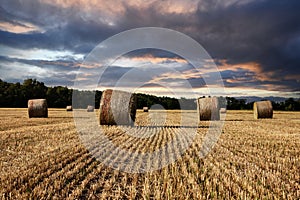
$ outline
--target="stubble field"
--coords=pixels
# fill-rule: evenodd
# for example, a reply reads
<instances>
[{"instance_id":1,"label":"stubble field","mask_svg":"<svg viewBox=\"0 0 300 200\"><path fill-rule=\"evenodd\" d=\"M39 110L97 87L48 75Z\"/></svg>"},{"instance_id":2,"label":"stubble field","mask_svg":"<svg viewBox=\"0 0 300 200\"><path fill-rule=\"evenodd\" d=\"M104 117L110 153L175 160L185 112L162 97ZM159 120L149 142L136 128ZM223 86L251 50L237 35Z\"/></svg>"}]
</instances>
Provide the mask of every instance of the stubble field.
<instances>
[{"instance_id":1,"label":"stubble field","mask_svg":"<svg viewBox=\"0 0 300 200\"><path fill-rule=\"evenodd\" d=\"M177 161L161 169L142 173L129 173L109 167L93 157L93 148L87 147L83 141L75 126L72 112L67 112L63 109L49 109L49 119L37 118L27 119L27 109L0 109L0 199L23 199L27 198L42 199L135 199L300 199L300 112L274 112L274 119L254 120L252 111L228 111L225 120L222 134L212 150L206 157L200 158L201 145L209 127L209 122L200 122L196 128L196 135L192 142ZM152 111L145 113L139 110L137 114L136 127L129 127L125 129L142 135L151 132L151 136L141 138L126 134L116 127L103 127L105 134L113 144L125 150L138 153L155 151L179 136L185 142L185 132L180 132L180 111L168 111L163 126L155 126L161 123L159 120L162 115L159 111ZM116 160L123 161L127 159L125 154L116 158L117 153L108 146L100 152L110 160ZM141 167L142 161L128 163L128 167ZM186 114L193 120L196 113L190 111ZM102 142L97 141L90 145L96 145ZM177 145L172 147L176 152ZM188 133L188 125L184 130Z\"/></svg>"}]
</instances>

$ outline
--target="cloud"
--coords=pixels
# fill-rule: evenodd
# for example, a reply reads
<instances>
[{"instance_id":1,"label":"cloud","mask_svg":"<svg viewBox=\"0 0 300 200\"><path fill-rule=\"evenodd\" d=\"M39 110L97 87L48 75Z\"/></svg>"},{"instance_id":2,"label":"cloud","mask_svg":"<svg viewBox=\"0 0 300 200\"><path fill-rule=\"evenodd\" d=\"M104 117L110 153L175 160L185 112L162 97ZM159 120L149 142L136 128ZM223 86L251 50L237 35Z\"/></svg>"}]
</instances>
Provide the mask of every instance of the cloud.
<instances>
[{"instance_id":1,"label":"cloud","mask_svg":"<svg viewBox=\"0 0 300 200\"><path fill-rule=\"evenodd\" d=\"M73 60L82 61L84 57L84 55L80 54L75 54L69 51L63 51L55 50L57 51L45 49L26 49L28 50L18 49L6 46L0 44L0 55L12 58L24 59L31 60L46 60L50 61L61 60Z\"/></svg>"},{"instance_id":2,"label":"cloud","mask_svg":"<svg viewBox=\"0 0 300 200\"><path fill-rule=\"evenodd\" d=\"M261 72L275 72L274 77L278 78L282 76L282 72L289 73L300 73L300 69L295 67L300 64L299 53L295 52L299 47L299 43L293 42L298 40L300 33L300 13L298 12L300 5L300 1L281 1L276 0L272 1L254 1L244 5L239 5L233 4L225 8L217 8L205 13L198 11L196 20L199 27L203 27L197 32L191 33L208 51L214 58L221 59L226 59L231 64L255 62L261 65ZM298 58L296 58L295 54L298 54ZM294 59L290 59L292 54ZM286 49L294 49L289 51Z\"/></svg>"},{"instance_id":3,"label":"cloud","mask_svg":"<svg viewBox=\"0 0 300 200\"><path fill-rule=\"evenodd\" d=\"M0 20L0 29L6 31L16 33L21 33L38 32L42 32L42 30L38 27L32 24L28 23L15 23L17 22L12 23L6 22L1 22Z\"/></svg>"},{"instance_id":4,"label":"cloud","mask_svg":"<svg viewBox=\"0 0 300 200\"><path fill-rule=\"evenodd\" d=\"M10 13L9 13L1 7L0 8L0 30L2 30L15 33L24 33L41 32L43 31L41 28L29 22L27 22L21 19Z\"/></svg>"},{"instance_id":5,"label":"cloud","mask_svg":"<svg viewBox=\"0 0 300 200\"><path fill-rule=\"evenodd\" d=\"M12 20L9 19L12 17L18 21L21 21L25 24L31 24L44 30L41 32L33 32L18 34L14 31L7 29L0 31L0 38L6 38L6 40L1 40L1 44L16 48L27 49L40 48L38 49L65 50L80 53L87 53L93 49L98 42L118 32L112 32L108 25L97 17L100 14L88 16L88 13L83 12L80 7L74 7L66 8L56 5L52 5L42 1L29 0L25 2L21 1L13 0L1 5L1 10L5 11L2 17L2 23L10 24Z\"/></svg>"},{"instance_id":6,"label":"cloud","mask_svg":"<svg viewBox=\"0 0 300 200\"><path fill-rule=\"evenodd\" d=\"M74 82L73 82L77 74L77 70L79 69L79 64L71 61L61 60L52 61L42 60L31 60L25 59L13 58L2 56L0 56L0 79L8 81L17 82L21 82L25 79L31 78L35 78L46 83L48 85L56 85L60 84L63 85L72 86Z\"/></svg>"},{"instance_id":7,"label":"cloud","mask_svg":"<svg viewBox=\"0 0 300 200\"><path fill-rule=\"evenodd\" d=\"M74 68L78 68L81 61L97 44L115 34L128 29L147 26L155 26L173 29L184 33L190 36L201 44L215 60L225 81L225 86L231 88L261 88L265 90L292 91L299 91L300 57L300 2L296 0L285 1L277 0L247 0L243 1L233 0L200 0L180 1L167 0L163 1L151 0L146 2L142 0L131 0L127 1L119 0L114 1L54 0L39 1L33 0L24 1L16 0L5 0L0 2L0 55L11 58L20 59L14 62L24 64L22 70L30 66L37 67L51 71L57 70L52 79L59 81L56 77L65 77L57 71L64 73L73 72ZM150 64L162 64L172 66L181 71L183 77L195 86L203 85L203 76L209 71L203 71L199 73L193 72L187 62L179 56L167 52L147 49L129 53L117 61L112 68L107 71L107 81L113 82L137 65ZM80 65L86 69L87 77L92 78L96 67L90 64ZM2 59L2 66L14 61ZM51 72L45 75L50 82ZM18 68L16 63L13 68L17 72ZM168 77L174 80L179 77ZM6 51L10 48L15 50ZM52 54L52 59L48 56Z\"/></svg>"}]
</instances>

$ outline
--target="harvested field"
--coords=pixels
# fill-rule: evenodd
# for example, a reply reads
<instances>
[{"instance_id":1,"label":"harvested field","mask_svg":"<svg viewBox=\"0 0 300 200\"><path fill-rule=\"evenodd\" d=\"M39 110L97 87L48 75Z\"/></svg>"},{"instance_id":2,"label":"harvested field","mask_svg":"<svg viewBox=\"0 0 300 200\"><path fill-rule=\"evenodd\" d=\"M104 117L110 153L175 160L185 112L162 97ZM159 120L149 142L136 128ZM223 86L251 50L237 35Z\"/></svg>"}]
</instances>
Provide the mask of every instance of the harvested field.
<instances>
[{"instance_id":1,"label":"harvested field","mask_svg":"<svg viewBox=\"0 0 300 200\"><path fill-rule=\"evenodd\" d=\"M142 173L128 173L108 167L93 157L91 148L86 148L75 128L73 116L73 112L67 112L63 109L49 109L48 118L28 118L26 109L5 109L1 108L0 116L0 197L4 199L21 199L30 198L35 199L48 198L113 199L276 199L300 199L300 112L274 112L273 119L267 119L253 120L253 111L227 111L222 134L210 154L201 160L198 155L201 148L201 142L208 129L209 121L200 122L196 128L197 132L192 144L177 161L159 170ZM123 149L135 152L150 152L163 146L178 135L178 126L185 125L186 134L198 113L189 110L183 113L189 119L187 125L180 122L181 111L160 111L150 110L146 112L138 109L136 117L136 127L128 127L128 130L138 131L141 135L150 131L153 136L146 138L134 138L113 126L104 126L105 133L112 142ZM116 152L107 148L107 157L117 160L127 160L126 155L115 159ZM88 113L84 108L83 113L88 116L95 115L99 112ZM138 160L134 163L129 163L130 166L137 166L142 162ZM156 116L163 116L163 121L157 121ZM99 145L96 141L90 145ZM184 132L180 135L184 139Z\"/></svg>"}]
</instances>

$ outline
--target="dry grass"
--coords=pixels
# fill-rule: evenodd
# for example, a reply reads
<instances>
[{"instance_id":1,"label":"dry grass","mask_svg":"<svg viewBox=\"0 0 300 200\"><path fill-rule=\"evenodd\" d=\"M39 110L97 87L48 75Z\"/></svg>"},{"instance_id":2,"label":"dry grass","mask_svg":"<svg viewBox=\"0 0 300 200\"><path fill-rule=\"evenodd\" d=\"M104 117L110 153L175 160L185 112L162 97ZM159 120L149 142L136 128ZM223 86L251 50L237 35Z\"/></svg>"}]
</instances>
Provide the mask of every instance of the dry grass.
<instances>
[{"instance_id":1,"label":"dry grass","mask_svg":"<svg viewBox=\"0 0 300 200\"><path fill-rule=\"evenodd\" d=\"M228 111L224 127L224 131L211 153L203 159L198 158L202 138L207 130L208 122L200 122L196 139L180 160L160 170L141 174L131 174L109 168L95 160L82 144L75 128L71 112L65 112L65 109L49 109L49 118L45 119L36 118L28 119L27 109L0 109L0 198L16 199L33 198L61 198L122 199L281 199L300 199L300 112L274 112L273 119L254 120L252 111ZM149 129L148 125L163 125L162 131L147 140L130 140L128 135L117 134L118 129L111 127L106 127L106 133L117 145L136 151L150 151L159 147L170 141L176 132L176 126L180 124L180 111L172 111L156 113L150 110L148 114L139 109L136 124L140 126L141 133ZM192 111L186 113L192 123L195 115ZM155 120L156 114L167 119L160 121ZM152 119L147 116L152 115Z\"/></svg>"}]
</instances>

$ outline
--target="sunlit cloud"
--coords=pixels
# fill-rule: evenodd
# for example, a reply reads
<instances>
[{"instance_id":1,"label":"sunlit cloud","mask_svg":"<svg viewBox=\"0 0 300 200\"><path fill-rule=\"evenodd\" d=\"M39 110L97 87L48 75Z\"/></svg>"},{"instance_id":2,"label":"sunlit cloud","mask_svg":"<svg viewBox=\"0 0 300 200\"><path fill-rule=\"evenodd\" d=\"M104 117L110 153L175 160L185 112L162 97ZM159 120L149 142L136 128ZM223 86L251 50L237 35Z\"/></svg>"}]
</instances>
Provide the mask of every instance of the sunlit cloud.
<instances>
[{"instance_id":1,"label":"sunlit cloud","mask_svg":"<svg viewBox=\"0 0 300 200\"><path fill-rule=\"evenodd\" d=\"M234 81L233 79L227 81L236 82L244 82L247 78L247 77L251 76L253 79L247 81L280 81L280 79L274 77L274 76L276 73L276 71L272 71L266 72L263 71L263 66L261 66L261 64L255 62L251 62L234 64L229 64L227 60L218 60L217 62L218 64L219 62L218 67L221 72L224 71L229 70L235 72L237 72L241 70L245 72L242 77L235 77Z\"/></svg>"},{"instance_id":2,"label":"sunlit cloud","mask_svg":"<svg viewBox=\"0 0 300 200\"><path fill-rule=\"evenodd\" d=\"M123 67L136 67L148 65L151 67L151 65L161 65L165 67L171 66L173 68L181 67L183 63L184 64L185 64L189 63L184 59L173 57L175 58L163 57L155 57L152 55L146 55L142 57L122 57L110 63L113 65Z\"/></svg>"},{"instance_id":3,"label":"sunlit cloud","mask_svg":"<svg viewBox=\"0 0 300 200\"><path fill-rule=\"evenodd\" d=\"M52 61L59 60L67 58L69 59L72 58L76 60L83 60L84 56L83 54L75 54L69 51L62 51L58 50L56 51L45 49L28 49L26 50L18 49L6 46L0 44L0 55L9 57L14 58L22 59L35 60L45 60Z\"/></svg>"},{"instance_id":4,"label":"sunlit cloud","mask_svg":"<svg viewBox=\"0 0 300 200\"><path fill-rule=\"evenodd\" d=\"M193 72L196 70L190 70L182 73L174 72L169 72L163 73L158 76L154 77L153 78L150 82L150 83L154 83L158 84L159 83L163 83L168 80L185 80L193 78L200 78L202 77L200 72Z\"/></svg>"},{"instance_id":5,"label":"sunlit cloud","mask_svg":"<svg viewBox=\"0 0 300 200\"><path fill-rule=\"evenodd\" d=\"M141 0L126 0L128 1L120 0L111 1L99 0L91 0L87 2L86 0L45 0L47 3L65 8L78 7L87 12L90 12L94 10L105 12L106 15L117 15L117 13L121 14L125 12L126 6L130 7L134 7L142 9L145 9L149 7L154 6L164 12L169 13L178 13L195 12L197 8L198 0L188 0L184 1L180 0L167 0L163 1L151 0L147 1Z\"/></svg>"},{"instance_id":6,"label":"sunlit cloud","mask_svg":"<svg viewBox=\"0 0 300 200\"><path fill-rule=\"evenodd\" d=\"M26 23L16 22L12 23L3 21L0 21L0 30L6 31L14 33L23 33L38 32L42 32L45 31L41 28L30 23Z\"/></svg>"},{"instance_id":7,"label":"sunlit cloud","mask_svg":"<svg viewBox=\"0 0 300 200\"><path fill-rule=\"evenodd\" d=\"M0 66L1 76L5 75L6 80L7 79L11 79L15 80L20 79L25 79L29 77L33 77L42 78L52 75L49 70L36 66L26 64L17 62L13 63L2 62Z\"/></svg>"},{"instance_id":8,"label":"sunlit cloud","mask_svg":"<svg viewBox=\"0 0 300 200\"><path fill-rule=\"evenodd\" d=\"M300 83L300 74L289 74L291 75L287 75L283 77L285 80L297 80L298 83Z\"/></svg>"}]
</instances>

